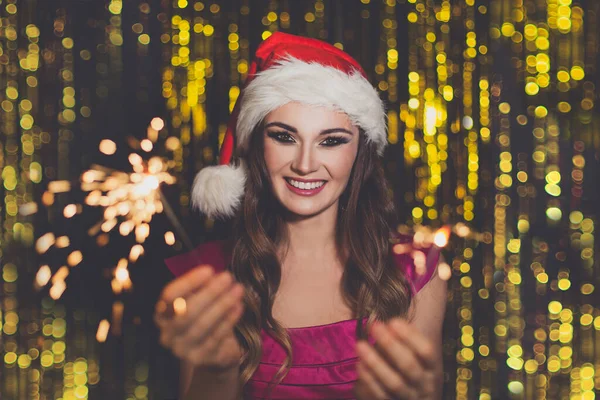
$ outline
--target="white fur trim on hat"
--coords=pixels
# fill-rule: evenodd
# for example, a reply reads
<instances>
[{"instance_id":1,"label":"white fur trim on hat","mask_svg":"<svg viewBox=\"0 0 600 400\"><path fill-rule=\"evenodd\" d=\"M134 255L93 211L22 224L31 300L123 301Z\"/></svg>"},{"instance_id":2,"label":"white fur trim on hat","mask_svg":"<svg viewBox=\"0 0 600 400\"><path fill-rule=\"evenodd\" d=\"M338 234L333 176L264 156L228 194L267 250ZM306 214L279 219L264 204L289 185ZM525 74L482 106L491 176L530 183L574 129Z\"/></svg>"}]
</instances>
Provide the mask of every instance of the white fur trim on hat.
<instances>
[{"instance_id":1,"label":"white fur trim on hat","mask_svg":"<svg viewBox=\"0 0 600 400\"><path fill-rule=\"evenodd\" d=\"M246 151L252 131L256 126L268 113L290 102L298 102L310 105L332 108L343 112L348 115L352 123L360 127L365 131L367 140L376 143L377 153L381 156L387 143L385 107L376 90L358 70L348 74L332 66L328 66L315 62L307 62L288 56L264 71L258 72L256 76L243 90L241 101L242 101L235 134L238 148Z\"/></svg>"},{"instance_id":2,"label":"white fur trim on hat","mask_svg":"<svg viewBox=\"0 0 600 400\"><path fill-rule=\"evenodd\" d=\"M201 212L211 218L220 217L232 217L239 205L243 196L246 179L246 168L242 161L239 166L227 165L212 166L203 168L197 173L193 183L191 197L192 206L199 209Z\"/></svg>"}]
</instances>

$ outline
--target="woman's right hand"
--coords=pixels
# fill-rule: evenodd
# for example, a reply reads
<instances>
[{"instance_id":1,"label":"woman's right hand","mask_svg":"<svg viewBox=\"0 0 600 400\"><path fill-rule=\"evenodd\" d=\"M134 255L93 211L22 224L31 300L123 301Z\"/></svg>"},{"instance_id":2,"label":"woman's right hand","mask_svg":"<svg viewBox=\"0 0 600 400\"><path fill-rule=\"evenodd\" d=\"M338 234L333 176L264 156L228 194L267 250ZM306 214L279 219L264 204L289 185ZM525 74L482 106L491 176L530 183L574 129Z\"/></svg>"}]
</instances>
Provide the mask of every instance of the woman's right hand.
<instances>
[{"instance_id":1,"label":"woman's right hand","mask_svg":"<svg viewBox=\"0 0 600 400\"><path fill-rule=\"evenodd\" d=\"M226 271L216 274L210 266L204 265L193 269L169 283L163 290L157 303L154 319L160 330L160 343L171 350L176 356L196 367L202 367L213 372L222 372L239 366L242 355L242 350L234 334L233 328L243 313L243 285L235 282L230 272ZM173 305L177 298L185 299L184 310L174 310Z\"/></svg>"}]
</instances>

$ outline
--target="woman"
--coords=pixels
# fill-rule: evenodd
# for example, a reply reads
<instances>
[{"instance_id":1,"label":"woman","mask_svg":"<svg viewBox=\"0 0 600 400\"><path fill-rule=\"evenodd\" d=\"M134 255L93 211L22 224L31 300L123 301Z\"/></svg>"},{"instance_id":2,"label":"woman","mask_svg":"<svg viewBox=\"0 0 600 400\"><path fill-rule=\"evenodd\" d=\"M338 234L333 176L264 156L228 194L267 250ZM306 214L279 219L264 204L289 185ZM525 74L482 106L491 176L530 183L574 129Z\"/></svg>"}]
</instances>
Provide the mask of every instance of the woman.
<instances>
[{"instance_id":1,"label":"woman","mask_svg":"<svg viewBox=\"0 0 600 400\"><path fill-rule=\"evenodd\" d=\"M394 234L393 209L379 160L386 144L385 110L379 96L356 61L342 51L324 42L277 32L259 46L240 99L236 105L221 150L220 166L202 169L194 182L193 201L208 216L234 218L232 240L202 244L195 251L166 260L176 279L164 288L155 318L161 331L161 342L181 359L181 398L232 399L246 398L309 399L436 399L441 396L442 376L441 335L446 298L446 283L431 269L418 276L412 258L392 252L390 240L411 243L411 238ZM175 310L186 310L173 313L166 305L176 303Z\"/></svg>"}]
</instances>

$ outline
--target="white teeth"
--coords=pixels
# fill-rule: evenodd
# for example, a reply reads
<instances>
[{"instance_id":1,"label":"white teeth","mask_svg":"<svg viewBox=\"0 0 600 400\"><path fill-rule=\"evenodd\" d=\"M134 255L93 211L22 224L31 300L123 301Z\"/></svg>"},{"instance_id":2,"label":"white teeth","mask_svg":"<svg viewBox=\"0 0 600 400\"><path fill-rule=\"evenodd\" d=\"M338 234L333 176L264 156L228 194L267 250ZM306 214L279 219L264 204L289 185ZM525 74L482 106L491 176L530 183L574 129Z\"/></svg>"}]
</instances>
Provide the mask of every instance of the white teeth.
<instances>
[{"instance_id":1,"label":"white teeth","mask_svg":"<svg viewBox=\"0 0 600 400\"><path fill-rule=\"evenodd\" d=\"M325 183L325 181L313 182L308 183L296 181L292 179L288 179L288 182L295 187L300 188L298 189L311 190L320 187Z\"/></svg>"}]
</instances>

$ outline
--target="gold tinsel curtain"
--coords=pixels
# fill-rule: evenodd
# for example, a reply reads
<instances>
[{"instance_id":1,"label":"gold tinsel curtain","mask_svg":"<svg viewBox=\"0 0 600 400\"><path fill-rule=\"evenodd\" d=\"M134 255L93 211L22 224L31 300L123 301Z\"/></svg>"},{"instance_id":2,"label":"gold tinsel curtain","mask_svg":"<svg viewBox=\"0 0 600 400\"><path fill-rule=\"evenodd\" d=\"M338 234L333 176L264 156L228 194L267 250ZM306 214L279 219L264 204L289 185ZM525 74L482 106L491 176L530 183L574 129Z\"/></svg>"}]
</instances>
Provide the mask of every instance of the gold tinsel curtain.
<instances>
[{"instance_id":1,"label":"gold tinsel curtain","mask_svg":"<svg viewBox=\"0 0 600 400\"><path fill-rule=\"evenodd\" d=\"M388 105L389 129L385 164L400 214L408 226L452 224L461 235L452 238L447 257L452 270L444 337L445 399L592 399L600 386L600 311L597 291L600 266L595 230L600 209L600 117L597 104L600 2L563 0L281 0L193 1L189 0L0 0L0 197L0 257L2 277L0 288L0 397L11 399L159 399L176 397L176 363L158 344L151 316L158 293L169 277L161 260L184 249L186 239L166 215L177 215L194 243L227 233L225 227L190 212L189 189L196 170L215 162L227 122L257 44L277 30L319 38L344 49L360 61ZM140 181L141 171L155 170L152 180ZM131 185L128 193L117 193L115 183ZM164 193L154 191L162 182Z\"/></svg>"}]
</instances>

